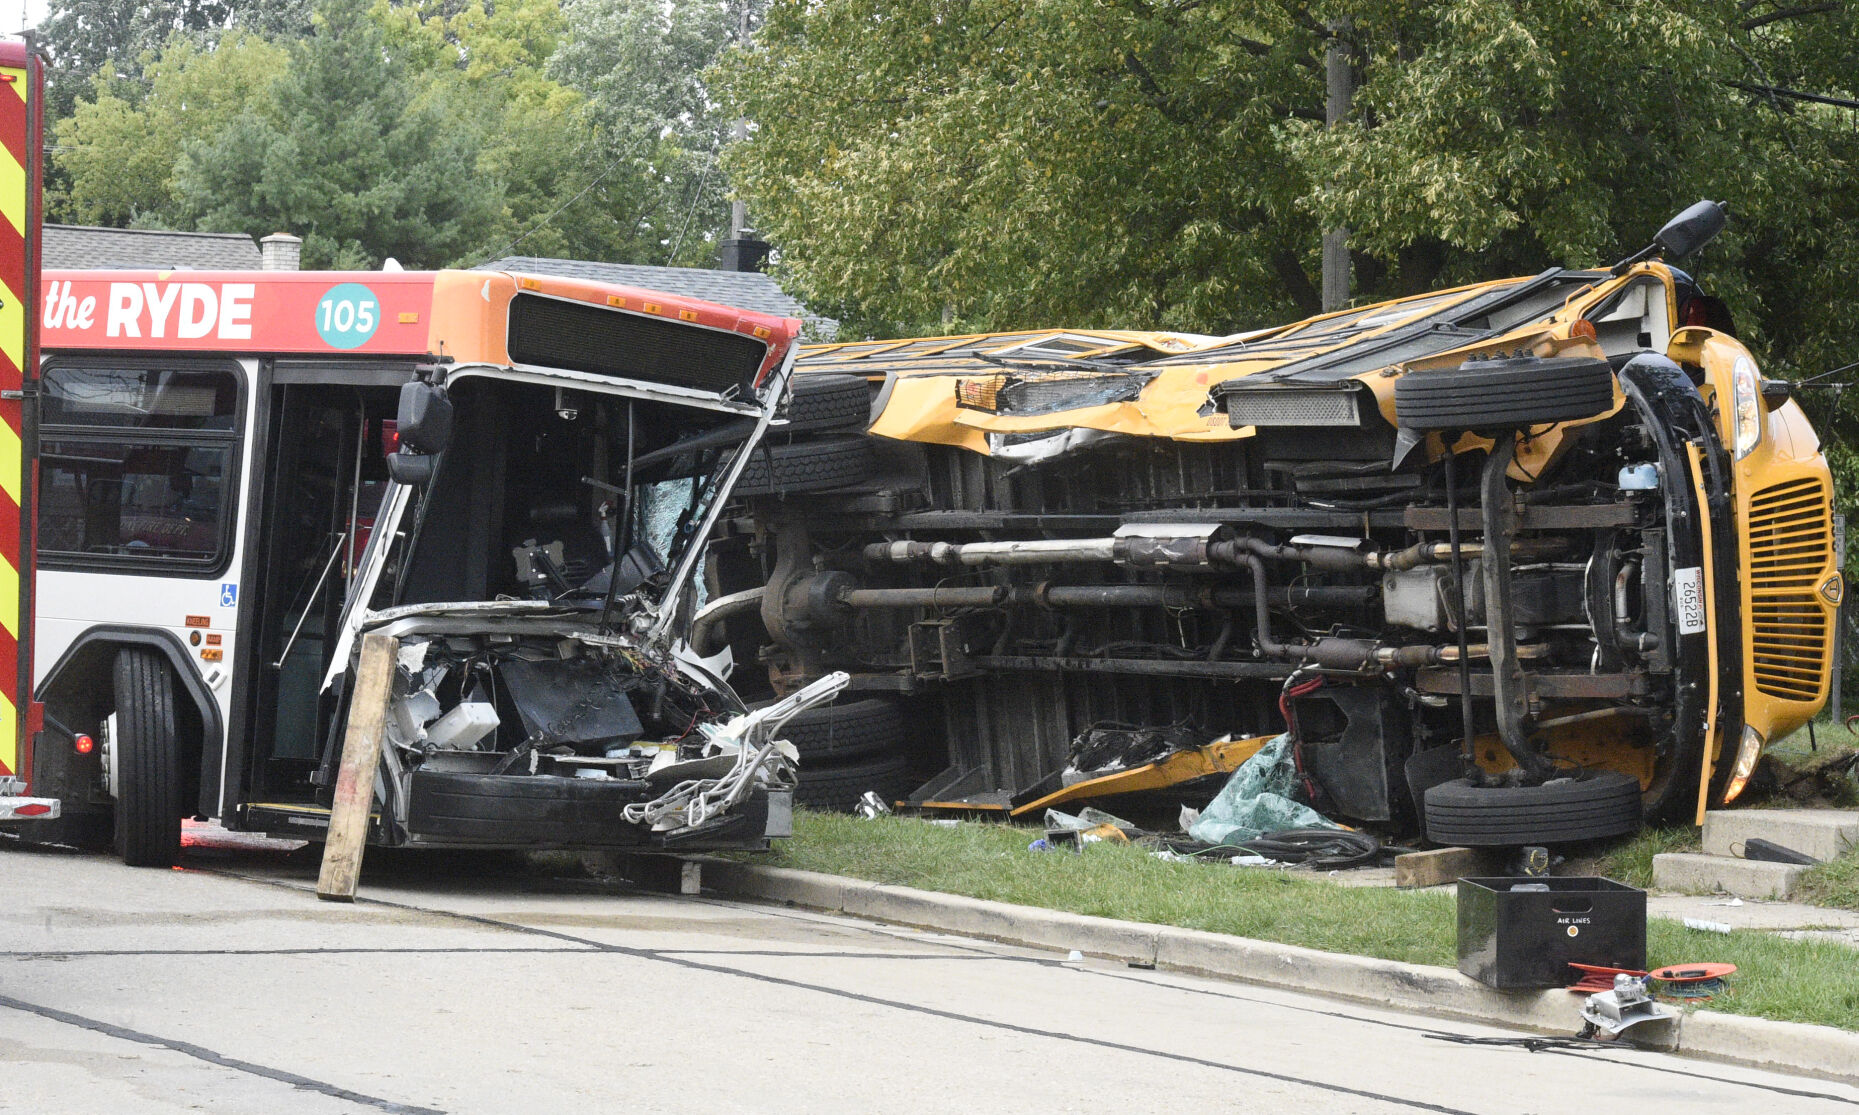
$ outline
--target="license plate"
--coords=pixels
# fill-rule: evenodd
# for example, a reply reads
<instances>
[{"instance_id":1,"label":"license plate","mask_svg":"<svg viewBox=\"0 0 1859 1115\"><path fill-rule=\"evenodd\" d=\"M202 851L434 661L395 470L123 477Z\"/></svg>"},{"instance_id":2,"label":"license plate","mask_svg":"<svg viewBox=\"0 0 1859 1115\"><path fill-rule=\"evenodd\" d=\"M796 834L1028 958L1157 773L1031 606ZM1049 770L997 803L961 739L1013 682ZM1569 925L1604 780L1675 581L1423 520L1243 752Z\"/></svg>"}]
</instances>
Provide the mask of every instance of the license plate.
<instances>
[{"instance_id":1,"label":"license plate","mask_svg":"<svg viewBox=\"0 0 1859 1115\"><path fill-rule=\"evenodd\" d=\"M1704 583L1704 574L1701 567L1688 567L1675 572L1674 589L1679 631L1681 635L1697 634L1706 630Z\"/></svg>"}]
</instances>

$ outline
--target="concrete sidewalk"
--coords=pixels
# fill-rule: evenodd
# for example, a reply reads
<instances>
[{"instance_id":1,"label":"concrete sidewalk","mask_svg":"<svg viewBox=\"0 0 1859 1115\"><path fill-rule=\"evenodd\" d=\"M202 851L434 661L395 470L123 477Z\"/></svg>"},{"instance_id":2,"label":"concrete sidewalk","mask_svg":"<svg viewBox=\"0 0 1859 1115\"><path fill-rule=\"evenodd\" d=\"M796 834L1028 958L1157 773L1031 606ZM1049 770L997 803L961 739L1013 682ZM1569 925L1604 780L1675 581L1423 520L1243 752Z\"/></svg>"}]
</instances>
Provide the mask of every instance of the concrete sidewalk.
<instances>
[{"instance_id":1,"label":"concrete sidewalk","mask_svg":"<svg viewBox=\"0 0 1859 1115\"><path fill-rule=\"evenodd\" d=\"M1566 1036L1578 1030L1580 998L1565 991L1498 992L1451 969L1328 952L1195 930L1087 916L806 872L703 858L702 885L720 895L792 905L1016 944L1082 953L1138 965L1203 974L1427 1014L1471 1020ZM1688 1011L1679 1023L1677 1053L1859 1084L1859 1032L1705 1011ZM1695 909L1759 919L1772 904L1745 903L1742 907L1702 907L1703 899L1659 896L1648 903L1650 916L1702 916ZM1798 907L1823 916L1840 912Z\"/></svg>"}]
</instances>

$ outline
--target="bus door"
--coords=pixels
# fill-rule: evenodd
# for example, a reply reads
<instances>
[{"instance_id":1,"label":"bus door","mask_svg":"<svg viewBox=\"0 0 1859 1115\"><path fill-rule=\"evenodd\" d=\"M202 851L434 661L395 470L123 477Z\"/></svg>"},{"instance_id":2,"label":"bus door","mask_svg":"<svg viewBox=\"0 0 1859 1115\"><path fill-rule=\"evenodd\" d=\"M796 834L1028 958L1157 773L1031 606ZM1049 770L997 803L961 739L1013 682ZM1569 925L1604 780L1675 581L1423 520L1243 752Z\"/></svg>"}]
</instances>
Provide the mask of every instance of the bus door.
<instances>
[{"instance_id":1,"label":"bus door","mask_svg":"<svg viewBox=\"0 0 1859 1115\"><path fill-rule=\"evenodd\" d=\"M240 721L249 726L245 802L257 806L300 807L314 802L313 780L323 741L336 712L334 696L318 693L334 647L339 617L388 483L386 455L395 449L394 424L400 385L412 377L413 365L279 359L271 371L262 421L266 430L264 459L256 464L261 502L249 528L253 539L245 581L252 593L253 653L236 683L239 691L253 696Z\"/></svg>"}]
</instances>

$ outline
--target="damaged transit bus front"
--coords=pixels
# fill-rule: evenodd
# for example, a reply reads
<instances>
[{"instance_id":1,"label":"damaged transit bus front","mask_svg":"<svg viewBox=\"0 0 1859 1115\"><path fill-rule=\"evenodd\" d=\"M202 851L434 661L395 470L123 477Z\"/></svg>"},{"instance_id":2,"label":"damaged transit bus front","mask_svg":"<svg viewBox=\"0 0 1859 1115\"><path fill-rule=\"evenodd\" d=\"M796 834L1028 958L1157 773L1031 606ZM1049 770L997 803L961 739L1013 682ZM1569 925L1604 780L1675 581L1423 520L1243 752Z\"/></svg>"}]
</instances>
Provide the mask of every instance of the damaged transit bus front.
<instances>
[{"instance_id":1,"label":"damaged transit bus front","mask_svg":"<svg viewBox=\"0 0 1859 1115\"><path fill-rule=\"evenodd\" d=\"M672 647L697 598L702 539L770 424L791 370L799 322L608 284L489 271L423 273L66 273L47 276L68 312L47 323L40 530L46 624L38 641L48 733L65 737L39 754L67 810L137 863L172 863L186 815L216 816L228 827L316 838L325 827L361 633L392 634L400 645L370 838L377 843L493 847L760 847L784 830L793 767L772 738L775 717L749 717L724 680L727 664L680 659ZM101 741L89 756L69 744L79 734Z\"/></svg>"}]
</instances>

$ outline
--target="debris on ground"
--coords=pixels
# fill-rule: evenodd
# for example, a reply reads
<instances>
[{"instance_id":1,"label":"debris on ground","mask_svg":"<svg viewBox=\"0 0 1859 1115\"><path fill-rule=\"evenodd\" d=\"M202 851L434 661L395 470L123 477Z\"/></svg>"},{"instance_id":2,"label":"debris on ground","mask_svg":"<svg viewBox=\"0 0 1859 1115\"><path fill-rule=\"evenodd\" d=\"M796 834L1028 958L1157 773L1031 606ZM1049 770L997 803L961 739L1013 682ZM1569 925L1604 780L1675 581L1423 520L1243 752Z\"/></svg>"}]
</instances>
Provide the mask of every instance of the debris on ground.
<instances>
[{"instance_id":1,"label":"debris on ground","mask_svg":"<svg viewBox=\"0 0 1859 1115\"><path fill-rule=\"evenodd\" d=\"M1684 1003L1703 1002L1729 992L1728 978L1737 971L1736 965L1725 963L1691 963L1664 967L1650 973L1650 977L1656 984L1656 994L1662 999Z\"/></svg>"},{"instance_id":2,"label":"debris on ground","mask_svg":"<svg viewBox=\"0 0 1859 1115\"><path fill-rule=\"evenodd\" d=\"M1575 983L1569 986L1568 990L1577 993L1596 993L1606 991L1613 987L1615 977L1623 974L1642 979L1648 975L1646 971L1574 962L1570 962L1569 967L1582 973L1581 978Z\"/></svg>"},{"instance_id":3,"label":"debris on ground","mask_svg":"<svg viewBox=\"0 0 1859 1115\"><path fill-rule=\"evenodd\" d=\"M1046 842L1049 846L1069 844L1080 845L1100 842L1129 843L1132 839L1147 835L1146 831L1129 822L1097 809L1088 807L1075 816L1055 809L1048 809L1045 816Z\"/></svg>"},{"instance_id":4,"label":"debris on ground","mask_svg":"<svg viewBox=\"0 0 1859 1115\"><path fill-rule=\"evenodd\" d=\"M1299 829L1335 829L1339 828L1303 801L1302 780L1297 769L1291 735L1281 734L1265 744L1257 753L1240 766L1187 830L1190 836L1211 845L1234 844L1270 833Z\"/></svg>"},{"instance_id":5,"label":"debris on ground","mask_svg":"<svg viewBox=\"0 0 1859 1115\"><path fill-rule=\"evenodd\" d=\"M1676 1012L1655 1002L1649 993L1645 979L1624 973L1615 975L1611 989L1589 996L1580 1011L1584 1025L1578 1036L1585 1038L1601 1032L1642 1045L1662 1046L1670 1044L1674 1035L1670 1035L1677 1017Z\"/></svg>"},{"instance_id":6,"label":"debris on ground","mask_svg":"<svg viewBox=\"0 0 1859 1115\"><path fill-rule=\"evenodd\" d=\"M1805 806L1849 808L1859 804L1859 748L1847 745L1827 745L1806 757L1786 758L1772 752L1762 757L1755 782L1758 793L1752 795L1752 800L1779 799Z\"/></svg>"}]
</instances>

